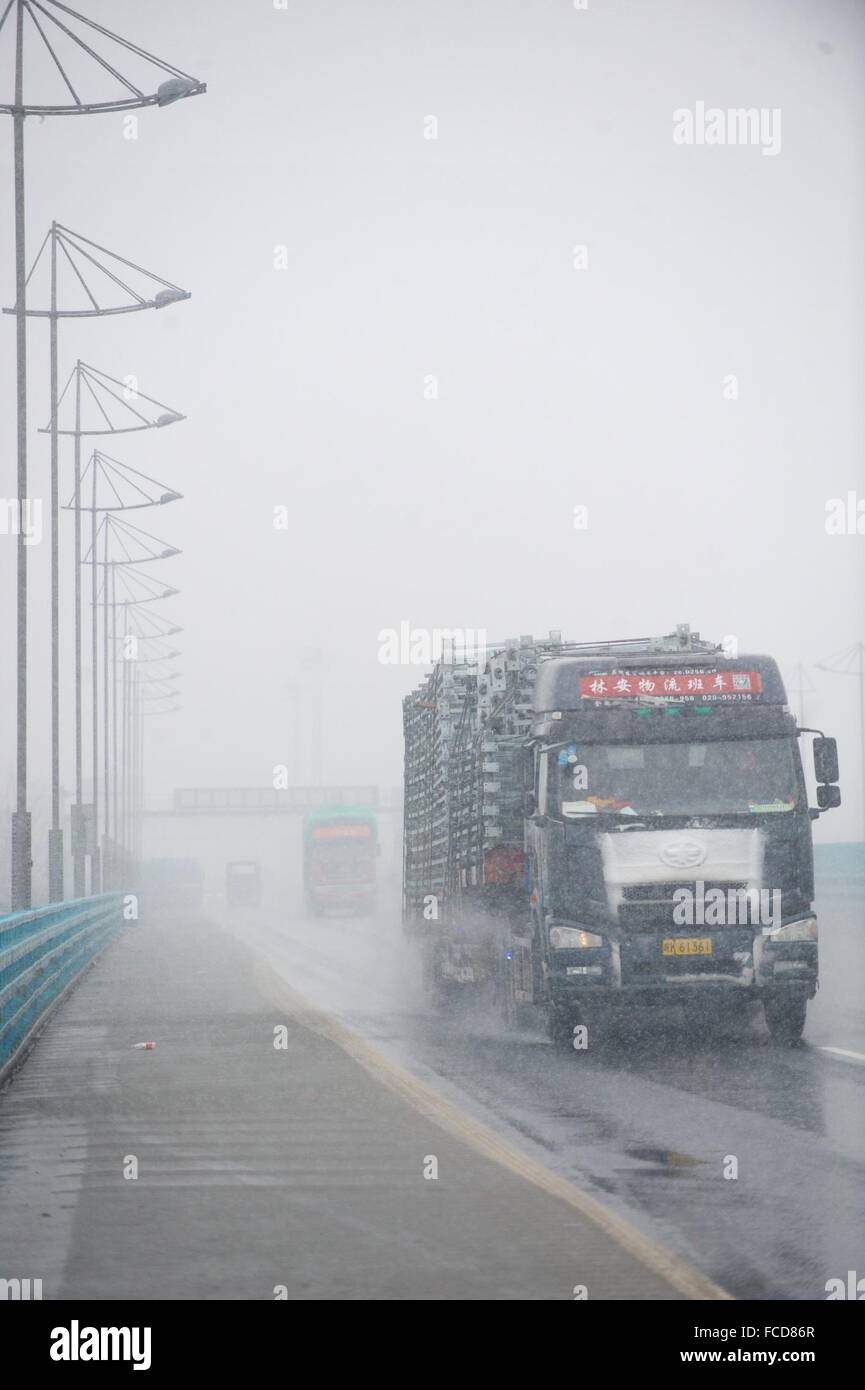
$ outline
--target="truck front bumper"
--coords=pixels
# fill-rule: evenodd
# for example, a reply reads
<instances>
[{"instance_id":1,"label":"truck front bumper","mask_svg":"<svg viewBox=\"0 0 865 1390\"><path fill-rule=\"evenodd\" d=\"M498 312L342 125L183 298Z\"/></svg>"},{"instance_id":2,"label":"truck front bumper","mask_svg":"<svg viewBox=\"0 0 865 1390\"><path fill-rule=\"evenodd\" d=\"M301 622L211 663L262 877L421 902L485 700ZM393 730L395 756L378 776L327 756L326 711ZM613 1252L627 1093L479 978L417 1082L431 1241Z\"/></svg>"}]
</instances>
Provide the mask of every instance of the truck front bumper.
<instances>
[{"instance_id":1,"label":"truck front bumper","mask_svg":"<svg viewBox=\"0 0 865 1390\"><path fill-rule=\"evenodd\" d=\"M781 926L779 938L775 931L748 926L654 930L613 934L596 925L589 926L556 918L548 926L569 928L600 944L548 948L546 972L549 993L553 1003L577 1002L590 994L633 1003L673 1003L715 995L760 997L779 991L811 998L816 993L818 974L818 950L815 918L811 914ZM700 955L667 955L663 943L696 938L702 943ZM813 935L805 935L804 926L799 940L799 923L813 923Z\"/></svg>"},{"instance_id":2,"label":"truck front bumper","mask_svg":"<svg viewBox=\"0 0 865 1390\"><path fill-rule=\"evenodd\" d=\"M312 900L324 908L353 907L373 907L375 900L375 889L371 887L352 885L318 885L309 890Z\"/></svg>"}]
</instances>

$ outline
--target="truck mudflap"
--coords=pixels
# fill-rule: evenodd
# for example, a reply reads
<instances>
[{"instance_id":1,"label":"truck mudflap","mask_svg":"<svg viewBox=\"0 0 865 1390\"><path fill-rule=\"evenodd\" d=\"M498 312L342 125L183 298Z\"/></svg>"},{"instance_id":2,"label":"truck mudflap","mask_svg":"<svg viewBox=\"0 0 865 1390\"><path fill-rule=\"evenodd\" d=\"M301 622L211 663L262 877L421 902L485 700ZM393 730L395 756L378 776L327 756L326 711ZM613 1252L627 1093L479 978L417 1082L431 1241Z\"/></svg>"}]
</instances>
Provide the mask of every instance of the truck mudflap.
<instances>
[{"instance_id":1,"label":"truck mudflap","mask_svg":"<svg viewBox=\"0 0 865 1390\"><path fill-rule=\"evenodd\" d=\"M484 977L483 965L477 958L466 952L454 953L449 952L441 959L440 972L443 980L453 984L466 985L481 983Z\"/></svg>"},{"instance_id":2,"label":"truck mudflap","mask_svg":"<svg viewBox=\"0 0 865 1390\"><path fill-rule=\"evenodd\" d=\"M434 1007L447 1005L457 998L471 993L490 977L490 962L487 953L475 944L450 941L439 936L431 934L421 941L422 976L425 993Z\"/></svg>"},{"instance_id":3,"label":"truck mudflap","mask_svg":"<svg viewBox=\"0 0 865 1390\"><path fill-rule=\"evenodd\" d=\"M429 933L423 943L424 973L428 991L434 994L441 991L452 996L460 991L468 993L485 986L500 983L501 961L501 938L491 930L477 934L441 932Z\"/></svg>"}]
</instances>

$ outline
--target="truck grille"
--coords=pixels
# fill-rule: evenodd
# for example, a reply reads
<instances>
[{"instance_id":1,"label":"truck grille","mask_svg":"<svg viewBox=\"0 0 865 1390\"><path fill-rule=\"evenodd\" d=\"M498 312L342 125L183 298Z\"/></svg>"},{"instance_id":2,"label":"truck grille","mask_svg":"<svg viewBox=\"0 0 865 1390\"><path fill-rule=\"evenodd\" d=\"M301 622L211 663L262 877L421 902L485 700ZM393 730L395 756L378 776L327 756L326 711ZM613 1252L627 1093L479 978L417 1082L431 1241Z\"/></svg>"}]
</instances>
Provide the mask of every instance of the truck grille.
<instances>
[{"instance_id":1,"label":"truck grille","mask_svg":"<svg viewBox=\"0 0 865 1390\"><path fill-rule=\"evenodd\" d=\"M359 883L365 880L368 876L364 868L355 864L335 864L327 866L324 879L324 884L342 885Z\"/></svg>"},{"instance_id":2,"label":"truck grille","mask_svg":"<svg viewBox=\"0 0 865 1390\"><path fill-rule=\"evenodd\" d=\"M619 907L619 924L625 930L642 930L654 927L681 931L682 927L675 923L673 915L677 905L673 895L680 890L686 890L696 897L697 889L696 881L686 881L629 885L622 888L623 899ZM744 882L724 882L706 881L703 885L704 896L714 889L720 889L726 895L728 891L744 891L749 886ZM756 920L757 904L752 904L751 910Z\"/></svg>"}]
</instances>

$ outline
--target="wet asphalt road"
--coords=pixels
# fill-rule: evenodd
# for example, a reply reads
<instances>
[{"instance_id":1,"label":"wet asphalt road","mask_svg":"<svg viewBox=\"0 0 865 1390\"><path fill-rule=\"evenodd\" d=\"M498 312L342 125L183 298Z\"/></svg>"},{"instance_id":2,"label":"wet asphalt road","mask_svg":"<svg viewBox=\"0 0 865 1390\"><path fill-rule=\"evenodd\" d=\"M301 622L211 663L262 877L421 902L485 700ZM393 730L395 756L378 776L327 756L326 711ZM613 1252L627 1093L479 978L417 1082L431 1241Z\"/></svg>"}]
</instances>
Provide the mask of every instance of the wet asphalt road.
<instances>
[{"instance_id":1,"label":"wet asphalt road","mask_svg":"<svg viewBox=\"0 0 865 1390\"><path fill-rule=\"evenodd\" d=\"M469 1300L572 1301L578 1289L596 1300L716 1299L724 1294L664 1251L617 1228L607 1211L479 1126L329 1016L314 1013L261 958L210 920L187 915L155 916L129 926L106 950L60 1006L0 1096L0 1300L8 1295L20 1311L21 1280L46 1300Z\"/></svg>"},{"instance_id":2,"label":"wet asphalt road","mask_svg":"<svg viewBox=\"0 0 865 1390\"><path fill-rule=\"evenodd\" d=\"M382 910L375 919L312 919L280 913L238 914L226 919L233 931L263 952L280 975L312 1002L341 1018L383 1050L557 1171L586 1187L739 1298L823 1299L827 1280L865 1269L865 900L861 885L834 881L817 898L821 925L821 991L811 1005L804 1043L792 1049L772 1046L759 1017L705 1032L671 1014L652 1013L579 1053L558 1051L531 1019L515 1033L503 1030L492 1008L435 1014L422 997L417 959L401 937L396 911Z\"/></svg>"}]
</instances>

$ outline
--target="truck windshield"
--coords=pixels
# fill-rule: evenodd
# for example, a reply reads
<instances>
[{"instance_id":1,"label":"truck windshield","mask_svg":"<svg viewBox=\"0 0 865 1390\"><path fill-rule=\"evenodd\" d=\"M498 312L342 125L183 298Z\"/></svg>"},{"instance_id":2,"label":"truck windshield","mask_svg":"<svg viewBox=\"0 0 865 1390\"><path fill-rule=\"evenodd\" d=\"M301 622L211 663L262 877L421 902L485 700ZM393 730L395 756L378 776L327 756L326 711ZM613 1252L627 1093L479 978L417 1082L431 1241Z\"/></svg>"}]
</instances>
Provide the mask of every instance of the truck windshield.
<instances>
[{"instance_id":1,"label":"truck windshield","mask_svg":"<svg viewBox=\"0 0 865 1390\"><path fill-rule=\"evenodd\" d=\"M726 740L707 743L656 743L641 745L574 743L554 760L558 778L558 802L563 818L576 819L588 814L659 815L791 813L799 799L793 748L788 739Z\"/></svg>"}]
</instances>

